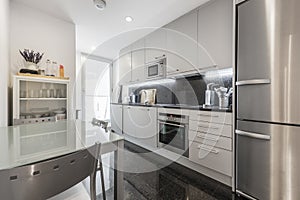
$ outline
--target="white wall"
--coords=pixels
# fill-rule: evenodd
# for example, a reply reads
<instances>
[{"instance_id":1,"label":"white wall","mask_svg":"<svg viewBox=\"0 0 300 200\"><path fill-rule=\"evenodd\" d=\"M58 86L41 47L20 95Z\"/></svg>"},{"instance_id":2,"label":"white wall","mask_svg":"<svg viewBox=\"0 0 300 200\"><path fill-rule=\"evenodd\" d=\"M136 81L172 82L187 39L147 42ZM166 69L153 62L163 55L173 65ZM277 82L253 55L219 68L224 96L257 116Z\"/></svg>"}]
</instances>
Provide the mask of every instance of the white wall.
<instances>
[{"instance_id":1,"label":"white wall","mask_svg":"<svg viewBox=\"0 0 300 200\"><path fill-rule=\"evenodd\" d=\"M0 35L0 71L1 69L0 78L0 127L5 126L7 125L8 115L8 108L7 101L8 103L7 96L8 98L7 92L8 84L8 80L9 58L9 0L1 0L0 3L0 28L1 26Z\"/></svg>"},{"instance_id":2,"label":"white wall","mask_svg":"<svg viewBox=\"0 0 300 200\"><path fill-rule=\"evenodd\" d=\"M41 12L37 10L16 2L11 2L11 47L10 49L11 75L17 74L19 66L23 64L23 60L18 51L17 50L26 48L45 53L44 57L40 64L45 64L46 58L59 63L65 66L65 76L70 77L71 104L68 108L72 108L72 114L74 114L75 98L73 98L74 92L74 84L76 72L76 33L74 24L64 21Z\"/></svg>"}]
</instances>

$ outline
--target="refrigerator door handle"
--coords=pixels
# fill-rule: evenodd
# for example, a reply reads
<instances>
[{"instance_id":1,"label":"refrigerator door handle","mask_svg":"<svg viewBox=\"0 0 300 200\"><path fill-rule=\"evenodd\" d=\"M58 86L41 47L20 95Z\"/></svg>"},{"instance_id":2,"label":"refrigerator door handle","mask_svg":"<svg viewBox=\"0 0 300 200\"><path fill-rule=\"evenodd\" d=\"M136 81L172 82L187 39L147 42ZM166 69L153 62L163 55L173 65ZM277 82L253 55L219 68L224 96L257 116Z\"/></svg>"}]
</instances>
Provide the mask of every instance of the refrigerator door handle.
<instances>
[{"instance_id":1,"label":"refrigerator door handle","mask_svg":"<svg viewBox=\"0 0 300 200\"><path fill-rule=\"evenodd\" d=\"M256 134L258 133L249 132L238 130L236 130L235 133L239 135L248 137L262 140L270 140L271 138L272 137L268 135Z\"/></svg>"},{"instance_id":2,"label":"refrigerator door handle","mask_svg":"<svg viewBox=\"0 0 300 200\"><path fill-rule=\"evenodd\" d=\"M237 86L249 85L253 85L266 84L270 84L271 82L271 80L269 79L254 79L250 80L246 80L238 81L236 83Z\"/></svg>"}]
</instances>

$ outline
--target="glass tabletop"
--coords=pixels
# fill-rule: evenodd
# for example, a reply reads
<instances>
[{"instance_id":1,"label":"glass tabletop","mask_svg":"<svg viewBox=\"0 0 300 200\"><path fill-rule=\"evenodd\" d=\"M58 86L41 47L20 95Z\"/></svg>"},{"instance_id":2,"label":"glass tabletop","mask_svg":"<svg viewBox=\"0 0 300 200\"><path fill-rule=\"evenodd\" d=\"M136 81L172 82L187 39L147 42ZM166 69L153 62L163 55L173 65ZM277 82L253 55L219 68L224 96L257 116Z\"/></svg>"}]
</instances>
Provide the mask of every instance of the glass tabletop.
<instances>
[{"instance_id":1,"label":"glass tabletop","mask_svg":"<svg viewBox=\"0 0 300 200\"><path fill-rule=\"evenodd\" d=\"M90 122L86 122L78 120L66 120L62 121L52 122L47 123L33 124L14 126L0 128L0 170L13 168L38 162L67 154L90 147L97 142L103 144L115 142L124 139L123 137L111 132L106 132L101 128L97 126L93 126Z\"/></svg>"}]
</instances>

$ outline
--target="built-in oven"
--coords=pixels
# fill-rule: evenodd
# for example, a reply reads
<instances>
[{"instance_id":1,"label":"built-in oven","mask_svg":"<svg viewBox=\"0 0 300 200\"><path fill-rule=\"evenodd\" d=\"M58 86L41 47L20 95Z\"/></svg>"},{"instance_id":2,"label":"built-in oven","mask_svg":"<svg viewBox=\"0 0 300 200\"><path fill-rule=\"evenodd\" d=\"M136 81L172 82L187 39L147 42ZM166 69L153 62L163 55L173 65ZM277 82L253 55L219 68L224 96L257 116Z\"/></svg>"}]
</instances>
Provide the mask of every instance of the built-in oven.
<instances>
[{"instance_id":1,"label":"built-in oven","mask_svg":"<svg viewBox=\"0 0 300 200\"><path fill-rule=\"evenodd\" d=\"M164 59L156 60L147 64L146 65L146 75L147 79L153 79L160 78L164 78L166 74L166 58L162 58Z\"/></svg>"},{"instance_id":2,"label":"built-in oven","mask_svg":"<svg viewBox=\"0 0 300 200\"><path fill-rule=\"evenodd\" d=\"M166 113L159 113L158 120L159 133L158 136L158 146L160 147L185 156L188 157L188 152L189 147L188 140L188 129L189 121L188 117L189 116Z\"/></svg>"}]
</instances>

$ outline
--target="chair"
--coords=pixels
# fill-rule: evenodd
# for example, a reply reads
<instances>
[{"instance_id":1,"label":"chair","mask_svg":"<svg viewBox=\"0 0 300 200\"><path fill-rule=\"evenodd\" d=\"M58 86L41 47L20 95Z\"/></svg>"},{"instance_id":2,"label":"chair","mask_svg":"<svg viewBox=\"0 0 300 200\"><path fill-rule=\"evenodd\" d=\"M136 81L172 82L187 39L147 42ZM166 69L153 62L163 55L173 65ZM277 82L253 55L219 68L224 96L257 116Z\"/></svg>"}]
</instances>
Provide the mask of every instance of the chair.
<instances>
[{"instance_id":1,"label":"chair","mask_svg":"<svg viewBox=\"0 0 300 200\"><path fill-rule=\"evenodd\" d=\"M56 195L66 190L79 183L89 176L91 181L90 188L90 196L92 200L96 200L95 180L97 164L96 155L99 155L100 148L100 144L96 144L87 149L56 158L48 160L44 162L20 167L0 171L0 189L1 199L18 200L43 200Z\"/></svg>"},{"instance_id":2,"label":"chair","mask_svg":"<svg viewBox=\"0 0 300 200\"><path fill-rule=\"evenodd\" d=\"M101 156L99 156L98 160L98 164L97 171L100 171L100 175L102 188L103 200L106 200L106 192L105 187L104 174L102 162ZM108 122L96 119L97 118L93 118L92 121L92 123L93 125L101 127L107 132Z\"/></svg>"},{"instance_id":3,"label":"chair","mask_svg":"<svg viewBox=\"0 0 300 200\"><path fill-rule=\"evenodd\" d=\"M95 118L92 119L92 124L96 126L102 127L105 131L106 132L108 132L108 122L109 121L99 120Z\"/></svg>"}]
</instances>

